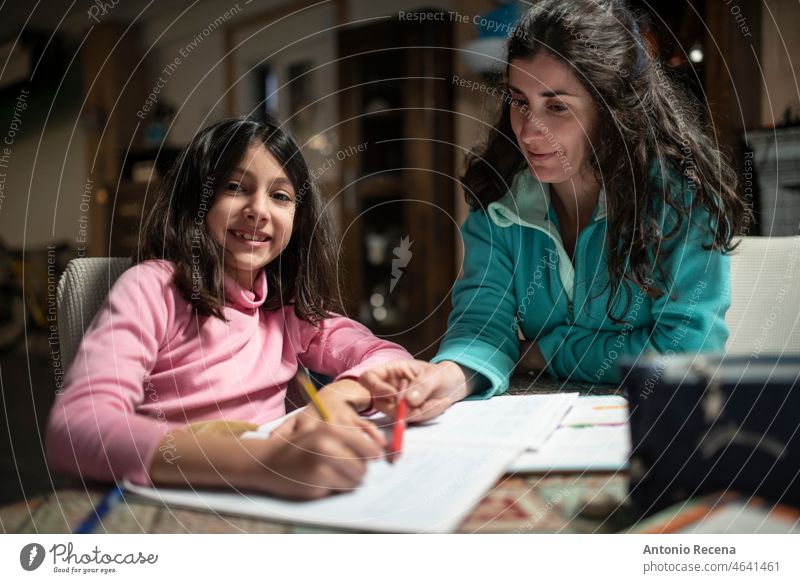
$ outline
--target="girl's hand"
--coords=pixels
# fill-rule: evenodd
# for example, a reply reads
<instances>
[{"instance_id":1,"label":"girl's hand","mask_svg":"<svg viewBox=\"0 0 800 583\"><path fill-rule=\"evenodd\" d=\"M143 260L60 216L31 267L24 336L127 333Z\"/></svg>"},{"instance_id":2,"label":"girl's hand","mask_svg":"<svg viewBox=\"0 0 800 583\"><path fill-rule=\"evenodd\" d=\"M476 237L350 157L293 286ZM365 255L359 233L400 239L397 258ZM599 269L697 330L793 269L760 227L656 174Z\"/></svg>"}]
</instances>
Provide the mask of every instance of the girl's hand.
<instances>
[{"instance_id":1,"label":"girl's hand","mask_svg":"<svg viewBox=\"0 0 800 583\"><path fill-rule=\"evenodd\" d=\"M379 446L362 431L354 431L326 424L311 416L300 414L289 418L272 433L268 439L239 439L226 435L178 430L168 432L162 440L149 470L149 477L156 486L231 488L250 490L295 499L319 498L333 492L351 489L358 485L365 474L368 460L384 456L383 448Z\"/></svg>"},{"instance_id":2,"label":"girl's hand","mask_svg":"<svg viewBox=\"0 0 800 583\"><path fill-rule=\"evenodd\" d=\"M374 399L374 407L388 414L394 415L397 399L404 398L409 405L408 422L422 422L438 416L453 404L469 395L468 378L465 370L454 362L446 361L436 364L417 360L394 362L366 372L360 378L360 383L369 389Z\"/></svg>"},{"instance_id":3,"label":"girl's hand","mask_svg":"<svg viewBox=\"0 0 800 583\"><path fill-rule=\"evenodd\" d=\"M332 493L354 489L361 482L367 470L367 461L384 456L384 451L361 431L354 431L321 422L309 416L299 414L290 418L273 432L267 440L258 444L262 449L255 452L253 458L256 468L250 468L242 478L247 480L245 487L293 499L317 499Z\"/></svg>"},{"instance_id":4,"label":"girl's hand","mask_svg":"<svg viewBox=\"0 0 800 583\"><path fill-rule=\"evenodd\" d=\"M539 348L537 343L525 340L520 343L520 358L514 371L520 373L540 372L546 370L547 364Z\"/></svg>"},{"instance_id":5,"label":"girl's hand","mask_svg":"<svg viewBox=\"0 0 800 583\"><path fill-rule=\"evenodd\" d=\"M371 407L372 398L368 390L358 382L350 379L344 379L327 385L319 391L319 396L331 417L330 425L342 430L366 435L380 448L386 448L386 440L382 431L377 428L375 424L363 417L358 413ZM314 407L310 405L299 415L321 423L320 416Z\"/></svg>"}]
</instances>

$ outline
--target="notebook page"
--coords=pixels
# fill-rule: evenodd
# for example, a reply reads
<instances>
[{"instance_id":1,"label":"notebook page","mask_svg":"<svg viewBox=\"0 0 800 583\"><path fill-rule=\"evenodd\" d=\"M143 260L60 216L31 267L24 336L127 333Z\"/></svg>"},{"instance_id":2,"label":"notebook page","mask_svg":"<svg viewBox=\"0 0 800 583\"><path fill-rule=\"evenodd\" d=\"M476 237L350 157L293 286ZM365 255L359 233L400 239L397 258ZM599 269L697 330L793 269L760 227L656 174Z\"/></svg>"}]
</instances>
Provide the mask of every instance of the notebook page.
<instances>
[{"instance_id":1,"label":"notebook page","mask_svg":"<svg viewBox=\"0 0 800 583\"><path fill-rule=\"evenodd\" d=\"M504 448L441 445L416 443L406 448L395 464L379 461L371 462L363 484L356 490L313 501L296 502L245 493L172 489L154 489L125 482L124 487L131 492L167 504L270 519L284 522L301 523L352 530L402 532L453 532L473 507L504 473L509 463L519 454L519 450Z\"/></svg>"},{"instance_id":2,"label":"notebook page","mask_svg":"<svg viewBox=\"0 0 800 583\"><path fill-rule=\"evenodd\" d=\"M503 396L484 401L467 401L456 403L442 415L422 425L409 426L406 438L415 442L470 445L478 446L487 445L535 450L541 447L552 434L578 398L578 393L561 393L550 395Z\"/></svg>"}]
</instances>

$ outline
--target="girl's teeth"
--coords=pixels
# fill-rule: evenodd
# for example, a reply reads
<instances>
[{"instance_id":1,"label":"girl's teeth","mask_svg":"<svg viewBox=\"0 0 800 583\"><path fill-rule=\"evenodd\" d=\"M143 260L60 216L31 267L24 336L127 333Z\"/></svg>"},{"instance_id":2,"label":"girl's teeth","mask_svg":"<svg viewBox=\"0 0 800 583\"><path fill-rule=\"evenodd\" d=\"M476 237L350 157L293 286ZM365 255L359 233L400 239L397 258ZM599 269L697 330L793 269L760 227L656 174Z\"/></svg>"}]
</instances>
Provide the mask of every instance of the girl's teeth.
<instances>
[{"instance_id":1,"label":"girl's teeth","mask_svg":"<svg viewBox=\"0 0 800 583\"><path fill-rule=\"evenodd\" d=\"M234 233L239 237L248 240L260 242L264 242L267 238L258 238L248 234L239 232Z\"/></svg>"}]
</instances>

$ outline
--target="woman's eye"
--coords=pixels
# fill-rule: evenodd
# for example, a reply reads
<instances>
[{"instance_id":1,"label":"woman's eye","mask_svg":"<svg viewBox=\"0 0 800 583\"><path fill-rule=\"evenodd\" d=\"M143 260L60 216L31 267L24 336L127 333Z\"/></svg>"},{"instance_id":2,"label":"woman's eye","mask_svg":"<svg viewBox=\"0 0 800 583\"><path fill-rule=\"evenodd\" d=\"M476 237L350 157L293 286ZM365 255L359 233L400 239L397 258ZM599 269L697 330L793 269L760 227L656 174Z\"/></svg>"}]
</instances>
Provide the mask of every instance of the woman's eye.
<instances>
[{"instance_id":1,"label":"woman's eye","mask_svg":"<svg viewBox=\"0 0 800 583\"><path fill-rule=\"evenodd\" d=\"M512 97L510 103L512 107L522 108L527 106L527 102L523 100L515 98Z\"/></svg>"},{"instance_id":2,"label":"woman's eye","mask_svg":"<svg viewBox=\"0 0 800 583\"><path fill-rule=\"evenodd\" d=\"M565 105L561 104L554 104L550 106L551 111L553 111L556 113L563 113L568 111L568 109Z\"/></svg>"}]
</instances>

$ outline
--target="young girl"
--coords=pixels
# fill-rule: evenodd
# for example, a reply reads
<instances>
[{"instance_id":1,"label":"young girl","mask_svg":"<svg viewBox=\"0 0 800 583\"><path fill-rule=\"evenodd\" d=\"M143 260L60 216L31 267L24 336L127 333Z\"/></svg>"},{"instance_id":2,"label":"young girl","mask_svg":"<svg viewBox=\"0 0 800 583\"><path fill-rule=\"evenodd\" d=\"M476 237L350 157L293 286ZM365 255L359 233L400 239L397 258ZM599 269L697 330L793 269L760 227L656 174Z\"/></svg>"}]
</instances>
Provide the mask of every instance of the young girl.
<instances>
[{"instance_id":1,"label":"young girl","mask_svg":"<svg viewBox=\"0 0 800 583\"><path fill-rule=\"evenodd\" d=\"M278 124L231 118L212 125L196 136L167 176L144 229L135 265L119 278L83 341L48 421L47 458L52 469L99 480L130 479L138 483L245 488L293 498L318 497L337 489L355 487L365 472L365 460L381 455L383 436L356 412L369 408L371 396L356 380L362 371L390 360L411 358L401 347L375 338L365 327L339 315L334 283L335 240L318 191L296 143ZM186 424L218 419L259 424L284 416L287 383L295 376L299 364L337 379L319 392L334 421L326 425L309 412L289 419L268 440L239 440L235 436L187 430Z\"/></svg>"},{"instance_id":2,"label":"young girl","mask_svg":"<svg viewBox=\"0 0 800 583\"><path fill-rule=\"evenodd\" d=\"M724 319L729 303L729 258L733 236L740 232L748 217L743 201L735 193L736 176L713 138L703 132L699 108L648 53L636 19L620 0L542 0L524 14L509 41L506 82L499 117L485 145L469 157L462 183L472 209L462 229L465 248L463 276L454 287L452 312L445 340L433 362L391 366L365 375L363 380L378 397L393 398L403 376L416 379L406 397L420 419L431 417L466 395L488 397L505 391L513 369L547 370L552 376L590 382L619 382L617 360L627 354L723 351L728 333Z\"/></svg>"}]
</instances>

